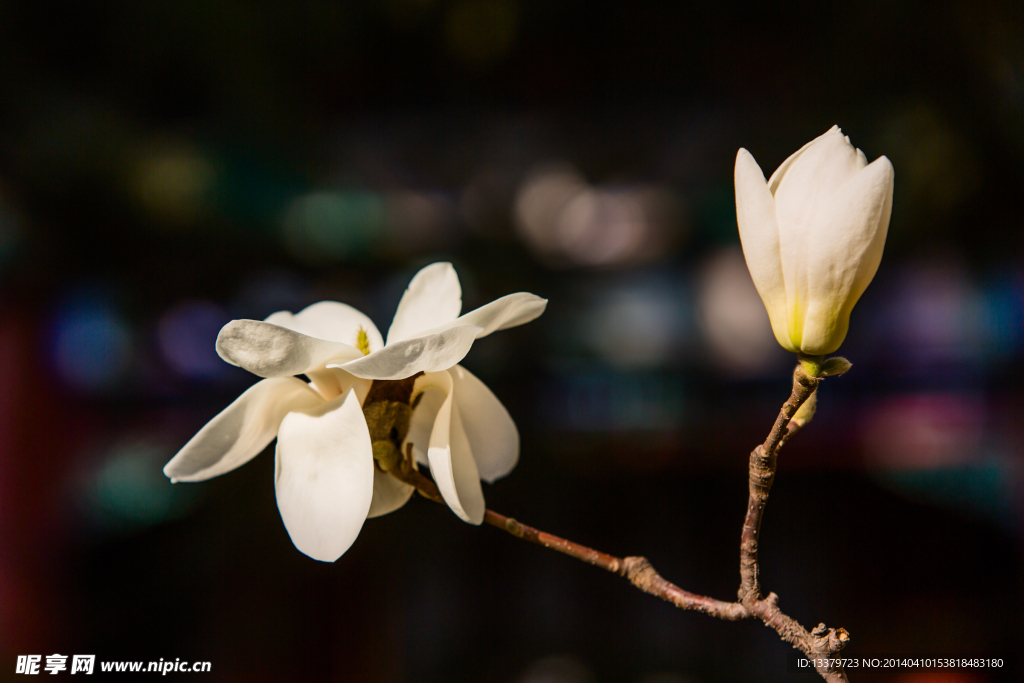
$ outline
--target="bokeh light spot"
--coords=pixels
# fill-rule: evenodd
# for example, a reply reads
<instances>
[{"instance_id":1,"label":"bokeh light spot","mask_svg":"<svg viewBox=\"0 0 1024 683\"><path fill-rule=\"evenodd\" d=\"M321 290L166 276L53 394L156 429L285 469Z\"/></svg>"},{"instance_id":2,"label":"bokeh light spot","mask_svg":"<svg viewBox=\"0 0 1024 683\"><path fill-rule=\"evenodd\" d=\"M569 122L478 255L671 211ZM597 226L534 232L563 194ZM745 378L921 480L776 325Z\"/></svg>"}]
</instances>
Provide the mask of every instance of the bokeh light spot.
<instances>
[{"instance_id":1,"label":"bokeh light spot","mask_svg":"<svg viewBox=\"0 0 1024 683\"><path fill-rule=\"evenodd\" d=\"M740 249L734 247L725 249L711 256L704 264L699 275L698 296L698 321L711 355L721 371L736 377L754 377L768 374L780 365L786 354L776 342L766 310L754 285Z\"/></svg>"},{"instance_id":2,"label":"bokeh light spot","mask_svg":"<svg viewBox=\"0 0 1024 683\"><path fill-rule=\"evenodd\" d=\"M216 173L213 166L198 149L188 145L181 145L156 151L141 160L135 174L135 190L139 201L154 218L169 224L186 224L200 217L206 208L216 181Z\"/></svg>"},{"instance_id":3,"label":"bokeh light spot","mask_svg":"<svg viewBox=\"0 0 1024 683\"><path fill-rule=\"evenodd\" d=\"M112 449L102 463L87 480L84 496L90 517L103 531L128 531L148 526L179 516L188 510L196 498L197 490L186 485L172 485L162 473L162 467L173 454L173 450L161 443L145 439L119 444Z\"/></svg>"},{"instance_id":4,"label":"bokeh light spot","mask_svg":"<svg viewBox=\"0 0 1024 683\"><path fill-rule=\"evenodd\" d=\"M521 187L515 201L515 211L519 233L528 246L541 256L556 256L560 250L556 233L556 227L559 216L567 204L579 194L588 189L585 180L571 167L555 165L539 169L529 176Z\"/></svg>"},{"instance_id":5,"label":"bokeh light spot","mask_svg":"<svg viewBox=\"0 0 1024 683\"><path fill-rule=\"evenodd\" d=\"M379 195L368 192L342 192L320 191L304 195L292 201L286 210L283 225L283 233L286 245L291 253L300 260L311 265L323 265L333 263L348 257L365 253L380 236L384 225L384 203Z\"/></svg>"},{"instance_id":6,"label":"bokeh light spot","mask_svg":"<svg viewBox=\"0 0 1024 683\"><path fill-rule=\"evenodd\" d=\"M680 204L672 193L663 187L640 185L590 187L570 166L547 166L529 175L520 189L515 202L515 214L520 235L526 244L543 260L553 265L573 264L583 266L617 266L636 265L654 260L666 253L681 233L682 215Z\"/></svg>"},{"instance_id":7,"label":"bokeh light spot","mask_svg":"<svg viewBox=\"0 0 1024 683\"><path fill-rule=\"evenodd\" d=\"M216 354L215 345L219 331L229 320L227 313L217 305L204 301L189 301L177 305L163 315L158 324L158 344L162 356L171 368L181 375L195 379L213 379L224 375L230 367Z\"/></svg>"},{"instance_id":8,"label":"bokeh light spot","mask_svg":"<svg viewBox=\"0 0 1024 683\"><path fill-rule=\"evenodd\" d=\"M131 365L133 354L132 332L128 324L109 302L88 297L75 299L59 310L52 327L52 355L56 372L66 382L77 388L89 391L101 391L111 388L123 377Z\"/></svg>"},{"instance_id":9,"label":"bokeh light spot","mask_svg":"<svg viewBox=\"0 0 1024 683\"><path fill-rule=\"evenodd\" d=\"M614 366L633 369L659 367L668 363L683 331L682 310L677 298L670 289L656 286L635 286L613 290L599 300L589 315L584 329L588 345L604 359Z\"/></svg>"}]
</instances>

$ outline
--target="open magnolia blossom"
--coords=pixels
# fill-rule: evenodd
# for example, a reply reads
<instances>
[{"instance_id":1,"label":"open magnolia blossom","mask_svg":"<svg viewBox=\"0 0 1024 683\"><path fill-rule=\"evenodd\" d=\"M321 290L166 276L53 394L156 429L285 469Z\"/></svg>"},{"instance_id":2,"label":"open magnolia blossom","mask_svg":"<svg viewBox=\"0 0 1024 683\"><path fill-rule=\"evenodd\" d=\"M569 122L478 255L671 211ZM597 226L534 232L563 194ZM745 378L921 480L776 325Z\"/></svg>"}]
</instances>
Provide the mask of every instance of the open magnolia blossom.
<instances>
[{"instance_id":1,"label":"open magnolia blossom","mask_svg":"<svg viewBox=\"0 0 1024 683\"><path fill-rule=\"evenodd\" d=\"M317 560L335 561L352 545L366 518L382 515L403 506L414 489L375 467L370 433L363 408L375 380L401 380L415 377L410 398L415 406L402 448L411 443L418 460L425 462L450 508L465 521L479 525L485 512L480 479L490 482L507 474L518 461L519 433L505 408L483 383L458 364L476 340L494 331L527 323L542 314L547 301L530 293L514 293L461 316L461 288L452 264L436 263L421 270L413 279L400 302L385 342L370 318L346 304L325 300L297 313L277 312L264 321L236 320L227 324L218 335L217 351L224 360L264 377L200 430L163 469L173 481L201 481L228 472L249 461L277 437L275 482L277 503L290 537L299 550Z\"/></svg>"},{"instance_id":2,"label":"open magnolia blossom","mask_svg":"<svg viewBox=\"0 0 1024 683\"><path fill-rule=\"evenodd\" d=\"M836 352L846 336L852 309L873 278L881 260L891 213L894 179L893 166L884 155L869 164L863 152L855 148L836 126L789 157L766 182L758 164L747 150L739 149L734 170L738 226L745 259L756 287L766 307L778 342L789 351L815 356Z\"/></svg>"}]
</instances>

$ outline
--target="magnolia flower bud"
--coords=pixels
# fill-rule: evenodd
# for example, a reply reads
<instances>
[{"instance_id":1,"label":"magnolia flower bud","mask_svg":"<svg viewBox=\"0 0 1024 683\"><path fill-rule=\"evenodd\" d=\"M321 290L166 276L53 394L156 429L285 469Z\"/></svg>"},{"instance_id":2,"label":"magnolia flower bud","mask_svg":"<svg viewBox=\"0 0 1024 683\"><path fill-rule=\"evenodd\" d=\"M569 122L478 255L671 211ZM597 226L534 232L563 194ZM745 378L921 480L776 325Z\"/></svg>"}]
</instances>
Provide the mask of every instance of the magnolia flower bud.
<instances>
[{"instance_id":1,"label":"magnolia flower bud","mask_svg":"<svg viewBox=\"0 0 1024 683\"><path fill-rule=\"evenodd\" d=\"M817 356L836 352L847 334L850 312L873 278L881 259L891 213L894 179L893 166L884 155L868 165L865 155L852 145L836 126L789 157L766 182L758 164L747 150L740 148L734 169L738 226L745 259L756 287L766 307L777 341L789 351Z\"/></svg>"}]
</instances>

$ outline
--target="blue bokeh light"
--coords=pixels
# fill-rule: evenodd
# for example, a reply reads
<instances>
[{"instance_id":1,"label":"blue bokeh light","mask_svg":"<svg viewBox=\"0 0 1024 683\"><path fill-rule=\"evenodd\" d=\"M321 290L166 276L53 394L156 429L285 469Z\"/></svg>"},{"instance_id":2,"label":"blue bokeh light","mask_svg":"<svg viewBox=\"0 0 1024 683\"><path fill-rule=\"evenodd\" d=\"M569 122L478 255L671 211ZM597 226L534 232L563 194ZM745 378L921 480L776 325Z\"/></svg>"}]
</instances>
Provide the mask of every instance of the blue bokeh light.
<instances>
[{"instance_id":1,"label":"blue bokeh light","mask_svg":"<svg viewBox=\"0 0 1024 683\"><path fill-rule=\"evenodd\" d=\"M67 303L59 308L51 326L52 360L57 375L73 387L90 392L98 392L110 389L125 377L133 359L133 336L131 328L110 299L101 293L93 292L71 297Z\"/></svg>"}]
</instances>

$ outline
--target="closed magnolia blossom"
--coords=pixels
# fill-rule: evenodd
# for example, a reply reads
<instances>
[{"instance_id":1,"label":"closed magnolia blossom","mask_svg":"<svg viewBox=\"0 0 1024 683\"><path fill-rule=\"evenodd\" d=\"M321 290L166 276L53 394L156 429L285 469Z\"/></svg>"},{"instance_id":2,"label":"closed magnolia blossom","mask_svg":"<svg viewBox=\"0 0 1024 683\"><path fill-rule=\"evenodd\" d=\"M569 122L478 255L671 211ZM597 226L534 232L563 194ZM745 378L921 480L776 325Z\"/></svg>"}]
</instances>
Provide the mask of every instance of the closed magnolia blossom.
<instances>
[{"instance_id":1,"label":"closed magnolia blossom","mask_svg":"<svg viewBox=\"0 0 1024 683\"><path fill-rule=\"evenodd\" d=\"M547 301L530 293L514 293L461 316L461 286L452 265L438 262L421 270L412 280L399 305L385 342L370 318L346 304L325 300L298 313L276 312L263 321L235 320L226 325L218 336L217 351L223 359L263 377L197 433L163 469L173 481L201 481L230 471L249 461L277 437L275 479L277 503L287 531L298 549L316 560L335 561L352 545L366 519L400 508L412 496L413 488L374 466L374 446L363 408L376 380L413 380L406 390L413 405L401 449L411 444L418 460L427 464L446 502L460 518L477 525L484 519L484 502L480 480L492 481L507 474L517 463L519 435L506 409L482 382L458 364L476 339L495 331L529 322L542 314Z\"/></svg>"},{"instance_id":2,"label":"closed magnolia blossom","mask_svg":"<svg viewBox=\"0 0 1024 683\"><path fill-rule=\"evenodd\" d=\"M869 164L863 152L855 148L836 126L789 157L766 182L759 166L747 150L739 149L735 169L737 218L744 256L756 287L768 311L776 339L785 349L813 357L837 351L847 334L851 311L873 278L881 260L891 213L894 179L893 166L884 155Z\"/></svg>"}]
</instances>

